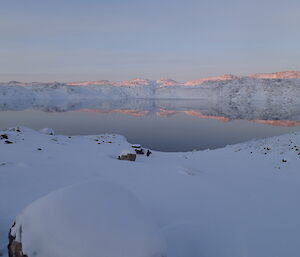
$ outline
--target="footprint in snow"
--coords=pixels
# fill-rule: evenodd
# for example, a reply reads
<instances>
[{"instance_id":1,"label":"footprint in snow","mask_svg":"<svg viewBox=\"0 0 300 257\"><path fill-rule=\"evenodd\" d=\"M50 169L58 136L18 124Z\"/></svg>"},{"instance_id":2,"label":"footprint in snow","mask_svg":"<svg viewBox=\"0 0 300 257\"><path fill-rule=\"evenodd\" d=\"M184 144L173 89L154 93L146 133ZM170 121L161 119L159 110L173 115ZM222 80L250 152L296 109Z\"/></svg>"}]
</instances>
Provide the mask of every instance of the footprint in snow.
<instances>
[{"instance_id":1,"label":"footprint in snow","mask_svg":"<svg viewBox=\"0 0 300 257\"><path fill-rule=\"evenodd\" d=\"M5 162L0 162L0 168L3 167L8 166L10 164Z\"/></svg>"},{"instance_id":2,"label":"footprint in snow","mask_svg":"<svg viewBox=\"0 0 300 257\"><path fill-rule=\"evenodd\" d=\"M19 166L19 164L12 162L0 162L0 168L8 167L13 166Z\"/></svg>"}]
</instances>

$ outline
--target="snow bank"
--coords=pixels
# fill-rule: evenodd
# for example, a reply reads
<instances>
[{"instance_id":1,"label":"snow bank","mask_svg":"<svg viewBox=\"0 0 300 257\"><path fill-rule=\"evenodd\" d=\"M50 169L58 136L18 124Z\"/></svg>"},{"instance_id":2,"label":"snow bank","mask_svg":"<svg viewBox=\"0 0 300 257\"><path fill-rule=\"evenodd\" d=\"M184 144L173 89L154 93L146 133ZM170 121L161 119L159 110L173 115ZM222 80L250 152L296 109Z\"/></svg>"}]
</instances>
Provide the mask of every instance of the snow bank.
<instances>
[{"instance_id":1,"label":"snow bank","mask_svg":"<svg viewBox=\"0 0 300 257\"><path fill-rule=\"evenodd\" d=\"M31 257L35 256L46 257L92 257L96 256L111 257L161 257L166 256L164 240L158 229L154 223L136 198L126 190L117 185L101 181L96 181L68 187L54 192L36 201L28 206L17 218L11 234L16 237L16 241L21 242L22 244L23 253Z\"/></svg>"}]
</instances>

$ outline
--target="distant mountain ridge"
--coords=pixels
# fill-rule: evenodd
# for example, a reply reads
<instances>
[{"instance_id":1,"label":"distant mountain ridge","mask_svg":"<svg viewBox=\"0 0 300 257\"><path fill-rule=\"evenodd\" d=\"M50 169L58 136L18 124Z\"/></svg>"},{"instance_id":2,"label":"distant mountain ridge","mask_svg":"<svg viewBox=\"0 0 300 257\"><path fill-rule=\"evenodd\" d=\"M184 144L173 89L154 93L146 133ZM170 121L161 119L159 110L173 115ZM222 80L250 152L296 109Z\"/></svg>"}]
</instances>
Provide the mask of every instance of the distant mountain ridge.
<instances>
[{"instance_id":1,"label":"distant mountain ridge","mask_svg":"<svg viewBox=\"0 0 300 257\"><path fill-rule=\"evenodd\" d=\"M247 78L252 79L300 79L300 71L282 71L284 72L264 73L259 73L243 76L238 76L231 74L224 74L226 75L207 77L198 79L190 80L186 82L178 82L172 79L168 78L164 78L156 80L152 80L139 78L123 81L111 81L107 80L89 81L80 81L60 83L61 82L37 82L25 83L16 81L12 81L4 83L0 83L0 85L28 86L47 85L57 85L80 86L123 86L127 87L134 86L150 86L159 87L182 86L197 86L202 84L206 82L211 82L230 81Z\"/></svg>"},{"instance_id":2,"label":"distant mountain ridge","mask_svg":"<svg viewBox=\"0 0 300 257\"><path fill-rule=\"evenodd\" d=\"M189 81L185 83L184 84L188 86L198 85L204 83L202 82L213 81L219 81L232 80L237 79L240 77L230 74L224 74L226 75L211 77L203 78Z\"/></svg>"},{"instance_id":3,"label":"distant mountain ridge","mask_svg":"<svg viewBox=\"0 0 300 257\"><path fill-rule=\"evenodd\" d=\"M254 78L271 79L287 79L300 78L300 71L285 71L283 72L265 73L263 73L253 74L248 77Z\"/></svg>"},{"instance_id":4,"label":"distant mountain ridge","mask_svg":"<svg viewBox=\"0 0 300 257\"><path fill-rule=\"evenodd\" d=\"M282 71L284 72L264 73L258 73L245 76L238 76L231 74L224 74L226 75L208 77L192 80L182 83L169 78L164 78L157 80L151 80L138 78L130 80L124 81L116 82L105 80L95 81L75 82L65 83L71 85L106 85L123 86L146 85L151 85L156 84L162 87L171 86L194 86L199 85L205 82L212 81L222 81L233 80L243 78L266 79L289 79L300 78L300 71Z\"/></svg>"}]
</instances>

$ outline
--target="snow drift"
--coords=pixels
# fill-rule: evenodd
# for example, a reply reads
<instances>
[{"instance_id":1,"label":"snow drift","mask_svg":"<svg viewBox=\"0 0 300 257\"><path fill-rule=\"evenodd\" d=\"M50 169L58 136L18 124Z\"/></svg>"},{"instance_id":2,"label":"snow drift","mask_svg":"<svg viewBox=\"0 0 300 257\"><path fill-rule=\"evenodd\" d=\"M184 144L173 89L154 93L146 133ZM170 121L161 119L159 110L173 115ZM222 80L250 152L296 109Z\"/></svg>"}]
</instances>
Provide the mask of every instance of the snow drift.
<instances>
[{"instance_id":1,"label":"snow drift","mask_svg":"<svg viewBox=\"0 0 300 257\"><path fill-rule=\"evenodd\" d=\"M30 257L36 256L45 257L96 257L162 257L166 256L165 244L161 233L139 202L131 193L121 187L111 183L100 181L95 181L68 187L52 193L30 204L18 217L15 224L11 230L11 236L15 237L16 241L22 243L22 249L23 253Z\"/></svg>"}]
</instances>

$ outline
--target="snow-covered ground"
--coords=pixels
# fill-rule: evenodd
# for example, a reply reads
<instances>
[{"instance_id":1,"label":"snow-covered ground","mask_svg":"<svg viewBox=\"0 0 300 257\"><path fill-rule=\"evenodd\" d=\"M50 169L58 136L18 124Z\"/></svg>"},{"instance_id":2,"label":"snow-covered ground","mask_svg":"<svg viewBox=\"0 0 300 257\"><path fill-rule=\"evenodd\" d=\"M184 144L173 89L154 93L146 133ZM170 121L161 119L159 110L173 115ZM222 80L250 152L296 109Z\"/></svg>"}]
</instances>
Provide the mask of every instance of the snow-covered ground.
<instances>
[{"instance_id":1,"label":"snow-covered ground","mask_svg":"<svg viewBox=\"0 0 300 257\"><path fill-rule=\"evenodd\" d=\"M296 133L268 139L252 141L237 145L228 146L221 149L182 153L153 152L150 156L138 155L135 162L117 160L118 155L126 149L131 149L131 145L120 135L71 136L52 135L47 129L43 133L22 127L0 131L0 244L1 254L6 256L7 234L13 222L23 209L34 201L52 192L75 184L88 183L92 181L102 181L120 186L134 196L162 233L167 246L167 257L239 257L243 256L260 257L270 256L275 257L298 257L300 253L300 207L299 203L300 187L300 133ZM56 199L53 194L41 199ZM88 240L88 235L84 234L81 240ZM25 211L27 214L35 208Z\"/></svg>"}]
</instances>

